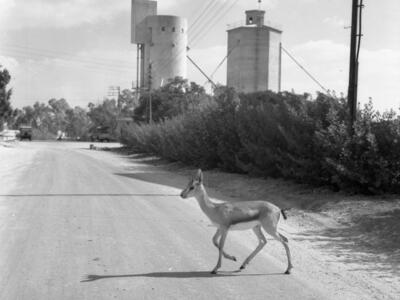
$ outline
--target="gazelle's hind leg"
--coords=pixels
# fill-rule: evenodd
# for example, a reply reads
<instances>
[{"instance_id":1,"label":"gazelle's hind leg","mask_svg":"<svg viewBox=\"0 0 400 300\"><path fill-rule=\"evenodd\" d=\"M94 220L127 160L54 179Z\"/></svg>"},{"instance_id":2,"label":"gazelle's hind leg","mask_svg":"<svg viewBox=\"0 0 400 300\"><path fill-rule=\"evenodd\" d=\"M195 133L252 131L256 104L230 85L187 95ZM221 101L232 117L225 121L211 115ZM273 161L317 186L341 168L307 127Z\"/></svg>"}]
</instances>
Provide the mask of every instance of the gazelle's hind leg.
<instances>
[{"instance_id":1,"label":"gazelle's hind leg","mask_svg":"<svg viewBox=\"0 0 400 300\"><path fill-rule=\"evenodd\" d=\"M291 270L293 267L291 260L291 255L290 250L288 244L288 239L283 235L277 231L274 233L269 233L269 234L282 243L285 249L287 257L288 262L288 266L286 272L285 270L285 274L290 274Z\"/></svg>"},{"instance_id":2,"label":"gazelle's hind leg","mask_svg":"<svg viewBox=\"0 0 400 300\"><path fill-rule=\"evenodd\" d=\"M262 221L262 226L267 233L282 243L285 249L287 257L288 262L288 266L286 272L285 270L285 274L290 274L290 272L293 267L291 260L291 255L290 250L288 244L288 239L283 235L278 232L277 227L280 215L276 215L278 216L275 219L270 216L268 218L264 218Z\"/></svg>"},{"instance_id":3,"label":"gazelle's hind leg","mask_svg":"<svg viewBox=\"0 0 400 300\"><path fill-rule=\"evenodd\" d=\"M214 245L219 249L219 237L221 236L221 232L218 228L212 240ZM236 257L228 254L224 251L222 251L222 255L227 259L234 261L236 261Z\"/></svg>"},{"instance_id":4,"label":"gazelle's hind leg","mask_svg":"<svg viewBox=\"0 0 400 300\"><path fill-rule=\"evenodd\" d=\"M241 266L240 269L241 270L245 269L245 268L250 262L262 249L266 244L267 243L266 239L261 230L261 229L260 225L258 225L253 228L253 231L256 235L258 239L259 243L255 250L247 257Z\"/></svg>"}]
</instances>

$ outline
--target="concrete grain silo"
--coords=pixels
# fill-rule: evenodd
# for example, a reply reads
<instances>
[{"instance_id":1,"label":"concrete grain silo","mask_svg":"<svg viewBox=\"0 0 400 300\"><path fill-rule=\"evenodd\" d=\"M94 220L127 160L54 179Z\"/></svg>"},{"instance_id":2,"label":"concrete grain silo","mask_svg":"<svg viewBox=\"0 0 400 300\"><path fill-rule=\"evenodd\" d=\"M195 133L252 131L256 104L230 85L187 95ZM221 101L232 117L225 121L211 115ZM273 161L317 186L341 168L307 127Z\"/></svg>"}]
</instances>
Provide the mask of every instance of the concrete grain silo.
<instances>
[{"instance_id":1,"label":"concrete grain silo","mask_svg":"<svg viewBox=\"0 0 400 300\"><path fill-rule=\"evenodd\" d=\"M267 90L280 91L281 79L281 37L282 31L270 25L266 25L264 19L265 11L261 10L248 10L246 13L246 20L244 24L235 25L228 29L228 48L227 71L227 85L234 88L239 92L243 92L247 93Z\"/></svg>"},{"instance_id":2,"label":"concrete grain silo","mask_svg":"<svg viewBox=\"0 0 400 300\"><path fill-rule=\"evenodd\" d=\"M181 17L166 15L157 15L157 2L144 0L132 0L132 43L137 44L137 88L157 88L165 84L168 80L177 76L187 78L187 20Z\"/></svg>"}]
</instances>

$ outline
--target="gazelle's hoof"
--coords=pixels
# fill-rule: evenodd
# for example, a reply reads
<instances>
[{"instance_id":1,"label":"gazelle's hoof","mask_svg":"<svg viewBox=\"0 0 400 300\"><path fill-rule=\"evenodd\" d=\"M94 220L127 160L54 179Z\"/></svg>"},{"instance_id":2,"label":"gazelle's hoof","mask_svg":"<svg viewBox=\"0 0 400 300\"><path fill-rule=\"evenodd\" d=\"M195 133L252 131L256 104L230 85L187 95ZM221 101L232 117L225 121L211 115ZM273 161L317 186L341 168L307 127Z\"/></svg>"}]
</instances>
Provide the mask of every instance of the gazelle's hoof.
<instances>
[{"instance_id":1,"label":"gazelle's hoof","mask_svg":"<svg viewBox=\"0 0 400 300\"><path fill-rule=\"evenodd\" d=\"M284 274L290 274L292 272L289 270L290 269L286 270Z\"/></svg>"},{"instance_id":2,"label":"gazelle's hoof","mask_svg":"<svg viewBox=\"0 0 400 300\"><path fill-rule=\"evenodd\" d=\"M213 274L217 274L217 272L218 271L214 270L209 273Z\"/></svg>"},{"instance_id":3,"label":"gazelle's hoof","mask_svg":"<svg viewBox=\"0 0 400 300\"><path fill-rule=\"evenodd\" d=\"M245 265L241 265L239 269L240 270L241 270L245 269Z\"/></svg>"}]
</instances>

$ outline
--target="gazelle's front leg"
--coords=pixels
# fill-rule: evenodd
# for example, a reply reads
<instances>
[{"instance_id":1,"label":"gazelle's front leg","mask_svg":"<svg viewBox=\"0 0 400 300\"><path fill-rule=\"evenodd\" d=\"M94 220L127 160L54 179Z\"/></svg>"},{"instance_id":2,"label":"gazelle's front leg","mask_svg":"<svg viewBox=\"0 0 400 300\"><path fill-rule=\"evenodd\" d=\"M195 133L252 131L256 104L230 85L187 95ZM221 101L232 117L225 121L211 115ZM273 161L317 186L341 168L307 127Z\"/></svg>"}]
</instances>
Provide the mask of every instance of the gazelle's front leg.
<instances>
[{"instance_id":1,"label":"gazelle's front leg","mask_svg":"<svg viewBox=\"0 0 400 300\"><path fill-rule=\"evenodd\" d=\"M226 238L228 232L228 228L221 228L219 229L221 236L218 247L219 249L219 254L217 264L211 273L214 274L216 274L218 269L221 267L221 262L223 253L223 249Z\"/></svg>"},{"instance_id":2,"label":"gazelle's front leg","mask_svg":"<svg viewBox=\"0 0 400 300\"><path fill-rule=\"evenodd\" d=\"M221 236L221 232L218 228L212 240L214 245L219 249L219 242L218 238ZM228 259L233 260L231 261L236 261L236 257L228 254L224 251L222 253L225 258Z\"/></svg>"},{"instance_id":3,"label":"gazelle's front leg","mask_svg":"<svg viewBox=\"0 0 400 300\"><path fill-rule=\"evenodd\" d=\"M262 249L265 245L266 245L267 241L261 230L261 229L260 225L258 225L253 228L253 231L256 235L258 239L259 243L255 250L247 257L241 266L240 269L241 270L245 269L245 268L250 262Z\"/></svg>"}]
</instances>

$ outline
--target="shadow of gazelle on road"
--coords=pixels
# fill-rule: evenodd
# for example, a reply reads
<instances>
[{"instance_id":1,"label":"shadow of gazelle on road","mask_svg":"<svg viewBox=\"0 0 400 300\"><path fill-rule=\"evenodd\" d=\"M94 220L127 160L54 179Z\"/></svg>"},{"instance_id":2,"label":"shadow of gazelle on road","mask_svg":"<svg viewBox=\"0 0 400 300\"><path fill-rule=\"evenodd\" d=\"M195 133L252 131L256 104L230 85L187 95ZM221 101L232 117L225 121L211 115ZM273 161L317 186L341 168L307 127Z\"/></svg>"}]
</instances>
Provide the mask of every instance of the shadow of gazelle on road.
<instances>
[{"instance_id":1,"label":"shadow of gazelle on road","mask_svg":"<svg viewBox=\"0 0 400 300\"><path fill-rule=\"evenodd\" d=\"M53 193L49 193L47 194L0 194L0 197L41 197L39 198L46 197L128 197L132 196L149 197L177 197L180 195L176 194L172 194L150 193Z\"/></svg>"},{"instance_id":2,"label":"shadow of gazelle on road","mask_svg":"<svg viewBox=\"0 0 400 300\"><path fill-rule=\"evenodd\" d=\"M156 272L136 274L111 275L100 275L90 274L85 277L81 282L89 282L104 279L127 278L143 277L158 278L202 278L225 277L231 277L254 276L262 276L281 275L285 275L282 273L276 273L254 274L248 274L242 273L238 270L234 271L222 271L216 274L213 274L209 271L191 271L183 272L185 271L160 272Z\"/></svg>"},{"instance_id":3,"label":"shadow of gazelle on road","mask_svg":"<svg viewBox=\"0 0 400 300\"><path fill-rule=\"evenodd\" d=\"M132 179L156 184L180 189L184 187L188 178L179 178L182 180L176 180L176 176L171 177L171 173L163 171L153 171L151 172L140 172L118 173L114 173L114 175Z\"/></svg>"}]
</instances>

